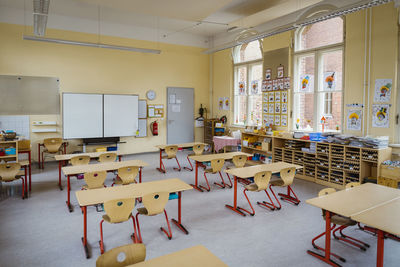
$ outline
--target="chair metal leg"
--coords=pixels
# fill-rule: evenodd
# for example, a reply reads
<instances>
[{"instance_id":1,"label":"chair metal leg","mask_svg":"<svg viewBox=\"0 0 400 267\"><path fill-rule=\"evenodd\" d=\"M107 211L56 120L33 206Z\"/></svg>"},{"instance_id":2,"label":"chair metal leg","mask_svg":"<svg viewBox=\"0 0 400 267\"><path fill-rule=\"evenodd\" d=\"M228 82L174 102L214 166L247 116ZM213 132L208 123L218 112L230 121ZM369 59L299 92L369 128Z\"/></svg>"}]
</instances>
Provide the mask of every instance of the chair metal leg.
<instances>
[{"instance_id":1,"label":"chair metal leg","mask_svg":"<svg viewBox=\"0 0 400 267\"><path fill-rule=\"evenodd\" d=\"M226 184L227 187L232 188L233 185L230 177L228 173L226 173L228 178L229 184L230 185Z\"/></svg>"},{"instance_id":2,"label":"chair metal leg","mask_svg":"<svg viewBox=\"0 0 400 267\"><path fill-rule=\"evenodd\" d=\"M333 235L336 240L340 240L350 244L364 251L366 251L366 249L370 247L370 245L352 237L345 235L344 235L342 231L348 226L343 226L338 227L333 231ZM339 231L341 236L337 236L335 232Z\"/></svg>"},{"instance_id":3,"label":"chair metal leg","mask_svg":"<svg viewBox=\"0 0 400 267\"><path fill-rule=\"evenodd\" d=\"M23 178L21 178L22 184L22 199L25 199L25 183Z\"/></svg>"},{"instance_id":4,"label":"chair metal leg","mask_svg":"<svg viewBox=\"0 0 400 267\"><path fill-rule=\"evenodd\" d=\"M170 225L170 224L166 210L164 208L164 212L166 220L168 227L168 232L162 227L160 227L160 230L164 232L167 236L170 241L172 238L172 231Z\"/></svg>"},{"instance_id":5,"label":"chair metal leg","mask_svg":"<svg viewBox=\"0 0 400 267\"><path fill-rule=\"evenodd\" d=\"M245 196L249 204L252 211L252 212L249 211L243 208L238 206L237 209L240 210L241 210L248 213L249 215L253 216L255 215L255 211L246 193L246 191L249 191L246 189L244 189L243 193Z\"/></svg>"},{"instance_id":6,"label":"chair metal leg","mask_svg":"<svg viewBox=\"0 0 400 267\"><path fill-rule=\"evenodd\" d=\"M226 186L226 185L223 179L221 172L220 171L218 172L221 178L222 184L220 184L216 182L214 182L214 184L222 188L225 188Z\"/></svg>"},{"instance_id":7,"label":"chair metal leg","mask_svg":"<svg viewBox=\"0 0 400 267\"><path fill-rule=\"evenodd\" d=\"M42 152L42 163L41 161L42 165L43 166L41 166L43 170L44 168L44 152Z\"/></svg>"},{"instance_id":8,"label":"chair metal leg","mask_svg":"<svg viewBox=\"0 0 400 267\"><path fill-rule=\"evenodd\" d=\"M131 215L131 217L133 224L134 232L131 236L132 240L134 243L138 243L138 241L136 231L136 226L135 219L133 215Z\"/></svg>"},{"instance_id":9,"label":"chair metal leg","mask_svg":"<svg viewBox=\"0 0 400 267\"><path fill-rule=\"evenodd\" d=\"M272 188L272 185L269 186L271 187L269 187L271 191L279 206L275 206L277 210L280 210L281 209L281 205Z\"/></svg>"},{"instance_id":10,"label":"chair metal leg","mask_svg":"<svg viewBox=\"0 0 400 267\"><path fill-rule=\"evenodd\" d=\"M323 251L325 251L325 249L316 245L315 242L317 240L326 234L324 233L326 232L324 232L312 239L312 246L316 249ZM346 262L345 258L342 257L338 255L331 252L331 255L337 258L343 262ZM331 232L336 226L334 223L331 228Z\"/></svg>"},{"instance_id":11,"label":"chair metal leg","mask_svg":"<svg viewBox=\"0 0 400 267\"><path fill-rule=\"evenodd\" d=\"M277 208L274 204L268 192L267 193L267 189L265 190L264 190L270 201L271 202L262 201L264 202L257 202L257 204L263 206L272 210L278 209Z\"/></svg>"},{"instance_id":12,"label":"chair metal leg","mask_svg":"<svg viewBox=\"0 0 400 267\"><path fill-rule=\"evenodd\" d=\"M290 185L288 185L287 188L287 194L279 193L277 194L281 197L281 201L282 200L288 201L296 205L299 205L300 201L292 189ZM292 193L293 195L293 196L291 195Z\"/></svg>"},{"instance_id":13,"label":"chair metal leg","mask_svg":"<svg viewBox=\"0 0 400 267\"><path fill-rule=\"evenodd\" d=\"M211 188L210 187L208 180L206 176L206 172L204 172L205 181L206 181L208 187L206 188L205 186L199 185L199 187L209 192Z\"/></svg>"},{"instance_id":14,"label":"chair metal leg","mask_svg":"<svg viewBox=\"0 0 400 267\"><path fill-rule=\"evenodd\" d=\"M175 157L177 163L179 168L174 167L174 170L181 171L181 167L177 157Z\"/></svg>"},{"instance_id":15,"label":"chair metal leg","mask_svg":"<svg viewBox=\"0 0 400 267\"><path fill-rule=\"evenodd\" d=\"M104 248L103 235L103 230L102 225L104 221L105 220L101 220L100 225L100 234L101 240L99 241L101 254L105 253L104 252Z\"/></svg>"},{"instance_id":16,"label":"chair metal leg","mask_svg":"<svg viewBox=\"0 0 400 267\"><path fill-rule=\"evenodd\" d=\"M142 240L140 228L139 222L138 218L139 214L138 212L136 215L136 221L137 229L138 231L136 235L137 241L139 243L143 243ZM138 239L137 237L138 234Z\"/></svg>"},{"instance_id":17,"label":"chair metal leg","mask_svg":"<svg viewBox=\"0 0 400 267\"><path fill-rule=\"evenodd\" d=\"M189 167L184 167L184 169L189 171L193 171L193 166L189 158L189 156L187 156L187 159L190 165L190 169Z\"/></svg>"}]
</instances>

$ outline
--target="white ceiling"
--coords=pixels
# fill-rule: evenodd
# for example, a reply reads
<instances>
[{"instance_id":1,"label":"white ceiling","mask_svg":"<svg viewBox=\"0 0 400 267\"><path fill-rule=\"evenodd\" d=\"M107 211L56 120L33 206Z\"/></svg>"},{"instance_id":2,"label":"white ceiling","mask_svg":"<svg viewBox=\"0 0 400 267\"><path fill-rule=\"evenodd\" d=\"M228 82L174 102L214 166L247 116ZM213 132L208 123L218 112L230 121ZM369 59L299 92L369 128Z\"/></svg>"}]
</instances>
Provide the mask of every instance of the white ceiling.
<instances>
[{"instance_id":1,"label":"white ceiling","mask_svg":"<svg viewBox=\"0 0 400 267\"><path fill-rule=\"evenodd\" d=\"M114 0L50 0L48 23L48 28L53 28L92 33L110 35L154 41L191 45L209 48L215 44L215 40L232 39L232 35L237 35L241 28L232 33L226 32L231 26L254 26L259 29L261 25L283 23L283 17L271 19L271 13L281 12L287 18L298 16L299 10L306 7L302 4L305 0ZM0 0L0 22L32 25L32 14L33 0ZM360 0L328 0L314 1L306 0L311 3L321 2L323 4L329 3L337 6L362 1ZM251 23L243 24L250 19ZM292 7L288 12L288 5ZM265 17L261 14L270 14Z\"/></svg>"}]
</instances>

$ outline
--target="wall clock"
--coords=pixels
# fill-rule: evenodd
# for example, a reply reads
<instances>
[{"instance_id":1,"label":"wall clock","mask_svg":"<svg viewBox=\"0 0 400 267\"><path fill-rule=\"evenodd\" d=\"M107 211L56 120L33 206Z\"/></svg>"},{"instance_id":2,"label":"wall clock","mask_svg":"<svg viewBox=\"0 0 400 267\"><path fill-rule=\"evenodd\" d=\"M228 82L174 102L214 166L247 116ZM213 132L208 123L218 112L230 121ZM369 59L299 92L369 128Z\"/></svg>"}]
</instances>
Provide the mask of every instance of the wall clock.
<instances>
[{"instance_id":1,"label":"wall clock","mask_svg":"<svg viewBox=\"0 0 400 267\"><path fill-rule=\"evenodd\" d=\"M150 100L154 100L156 97L156 92L153 90L148 90L146 94L147 99Z\"/></svg>"}]
</instances>

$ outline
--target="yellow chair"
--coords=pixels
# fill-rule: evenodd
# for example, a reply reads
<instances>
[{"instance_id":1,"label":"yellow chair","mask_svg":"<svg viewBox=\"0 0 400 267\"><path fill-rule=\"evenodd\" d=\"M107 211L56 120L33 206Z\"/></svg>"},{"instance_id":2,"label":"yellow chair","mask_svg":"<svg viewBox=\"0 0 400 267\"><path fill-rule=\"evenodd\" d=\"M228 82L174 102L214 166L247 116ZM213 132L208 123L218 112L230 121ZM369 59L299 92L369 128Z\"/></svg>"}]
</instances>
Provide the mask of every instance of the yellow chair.
<instances>
[{"instance_id":1,"label":"yellow chair","mask_svg":"<svg viewBox=\"0 0 400 267\"><path fill-rule=\"evenodd\" d=\"M100 224L100 234L101 240L99 241L101 253L102 255L104 252L103 230L102 225L104 221L105 221L111 224L121 223L127 221L131 218L133 223L134 233L131 237L136 244L137 240L133 238L135 237L136 229L135 220L132 214L132 212L135 206L135 199L118 199L116 200L111 200L104 203L104 209L107 215L103 215Z\"/></svg>"},{"instance_id":2,"label":"yellow chair","mask_svg":"<svg viewBox=\"0 0 400 267\"><path fill-rule=\"evenodd\" d=\"M189 158L189 156L196 155L202 155L204 150L205 146L204 144L197 144L192 147L193 153L190 153L187 155L187 159L190 165L190 169L189 167L185 167L183 168L189 171L193 171L193 166Z\"/></svg>"},{"instance_id":3,"label":"yellow chair","mask_svg":"<svg viewBox=\"0 0 400 267\"><path fill-rule=\"evenodd\" d=\"M90 161L90 156L84 155L79 155L72 157L70 160L70 164L73 166L84 165L88 165Z\"/></svg>"},{"instance_id":4,"label":"yellow chair","mask_svg":"<svg viewBox=\"0 0 400 267\"><path fill-rule=\"evenodd\" d=\"M286 187L287 187L287 194L280 193L278 194L281 198L281 200L285 200L290 202L296 205L299 205L300 201L292 189L291 186L295 177L296 172L296 168L292 167L293 168L286 168L282 170L281 169L280 176L281 180L277 180L273 181L270 182L270 189L278 203L279 207L276 207L278 210L281 209L281 205L273 190L272 189L273 186ZM293 193L293 196L290 194Z\"/></svg>"},{"instance_id":5,"label":"yellow chair","mask_svg":"<svg viewBox=\"0 0 400 267\"><path fill-rule=\"evenodd\" d=\"M361 183L357 182L349 182L351 183L347 183L345 187L347 189L355 187L361 185Z\"/></svg>"},{"instance_id":6,"label":"yellow chair","mask_svg":"<svg viewBox=\"0 0 400 267\"><path fill-rule=\"evenodd\" d=\"M105 178L106 180L107 172L105 171L100 171L98 172L88 172L84 174L84 179L86 183L87 184L83 186L82 189L94 189L106 187L104 184Z\"/></svg>"},{"instance_id":7,"label":"yellow chair","mask_svg":"<svg viewBox=\"0 0 400 267\"><path fill-rule=\"evenodd\" d=\"M31 148L31 144L30 140L19 140L18 143L18 150L19 152L24 151L29 151Z\"/></svg>"},{"instance_id":8,"label":"yellow chair","mask_svg":"<svg viewBox=\"0 0 400 267\"><path fill-rule=\"evenodd\" d=\"M178 150L178 146L174 145L168 145L170 146L166 146L164 150L166 154L167 155L162 156L160 160L161 160L161 172L165 173L166 172L166 168L165 167L162 159L175 159L178 165L178 168L174 167L174 170L181 171L181 167L178 160L176 155Z\"/></svg>"},{"instance_id":9,"label":"yellow chair","mask_svg":"<svg viewBox=\"0 0 400 267\"><path fill-rule=\"evenodd\" d=\"M96 262L96 267L123 267L138 263L144 261L146 256L146 248L144 244L131 244L122 246L111 249L100 256L99 256Z\"/></svg>"},{"instance_id":10,"label":"yellow chair","mask_svg":"<svg viewBox=\"0 0 400 267\"><path fill-rule=\"evenodd\" d=\"M137 166L131 166L127 167L122 167L118 169L118 175L113 184L112 183L112 187L114 184L121 185L127 185L132 183L136 183L136 178L139 172L139 167Z\"/></svg>"},{"instance_id":11,"label":"yellow chair","mask_svg":"<svg viewBox=\"0 0 400 267\"><path fill-rule=\"evenodd\" d=\"M247 156L241 155L237 155L232 158L232 162L234 163L235 168L241 168L245 166L247 161ZM241 184L247 185L251 183L246 179L237 178L238 182L243 183ZM230 177L228 173L227 174L230 184L230 189L232 186L232 182ZM231 169L231 167L227 167L227 169Z\"/></svg>"},{"instance_id":12,"label":"yellow chair","mask_svg":"<svg viewBox=\"0 0 400 267\"><path fill-rule=\"evenodd\" d=\"M333 235L335 239L344 241L364 251L370 246L368 244L356 239L349 236L343 235L342 231L349 226L353 226L357 224L357 222L350 219L350 218L334 214L331 217L331 223L332 225L331 230ZM337 191L333 188L326 188L319 191L318 196L321 197L325 195L331 194ZM315 241L325 235L325 232L324 232L312 239L312 244L314 248L325 252L325 249L316 245ZM335 254L331 252L331 255L335 257L344 262L347 261L339 255ZM326 218L326 211L322 209L322 214L324 221ZM334 234L339 230L342 236L343 237L338 237ZM337 224L339 226L336 228Z\"/></svg>"},{"instance_id":13,"label":"yellow chair","mask_svg":"<svg viewBox=\"0 0 400 267\"><path fill-rule=\"evenodd\" d=\"M117 154L113 152L106 152L108 153L103 153L99 156L98 160L100 163L115 162L117 158Z\"/></svg>"},{"instance_id":14,"label":"yellow chair","mask_svg":"<svg viewBox=\"0 0 400 267\"><path fill-rule=\"evenodd\" d=\"M22 183L22 199L26 198L25 197L25 183L21 173L20 174L21 167L20 163L2 163L4 164L0 164L0 182L12 182L16 180L21 179Z\"/></svg>"},{"instance_id":15,"label":"yellow chair","mask_svg":"<svg viewBox=\"0 0 400 267\"><path fill-rule=\"evenodd\" d=\"M42 166L42 170L44 167L44 163L46 154L50 155L54 155L60 152L63 153L63 148L62 146L63 142L62 138L46 138L48 139L44 139L43 144L44 144L44 148L42 151L42 160L41 162Z\"/></svg>"},{"instance_id":16,"label":"yellow chair","mask_svg":"<svg viewBox=\"0 0 400 267\"><path fill-rule=\"evenodd\" d=\"M201 186L203 185L198 186L207 191L211 191L209 190L211 189L206 175L207 173L214 174L219 173L222 183L222 184L215 182L213 183L215 184L222 188L224 188L228 185L224 183L223 176L222 177L221 171L224 165L225 161L224 159L213 159L215 160L211 160L211 168L205 169L204 174L205 180L207 184L207 187Z\"/></svg>"},{"instance_id":17,"label":"yellow chair","mask_svg":"<svg viewBox=\"0 0 400 267\"><path fill-rule=\"evenodd\" d=\"M167 213L165 209L165 205L166 205L169 199L169 192L157 192L149 194L143 196L142 200L144 207L137 209L136 220L138 232L138 236L139 237L135 236L135 240L137 240L141 243L143 243L140 228L139 222L138 218L139 214L147 216L154 216L164 212L166 221L168 226L168 232L163 227L159 228L165 233L169 240L173 239L172 238L172 233Z\"/></svg>"}]
</instances>

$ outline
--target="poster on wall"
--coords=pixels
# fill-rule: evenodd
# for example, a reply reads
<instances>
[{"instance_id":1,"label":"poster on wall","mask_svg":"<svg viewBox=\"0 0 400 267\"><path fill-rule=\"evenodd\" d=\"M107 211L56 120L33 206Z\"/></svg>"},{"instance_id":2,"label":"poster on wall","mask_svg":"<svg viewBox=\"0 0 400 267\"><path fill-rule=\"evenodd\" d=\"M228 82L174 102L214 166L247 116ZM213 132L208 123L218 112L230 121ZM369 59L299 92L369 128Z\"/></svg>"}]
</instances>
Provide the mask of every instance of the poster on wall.
<instances>
[{"instance_id":1,"label":"poster on wall","mask_svg":"<svg viewBox=\"0 0 400 267\"><path fill-rule=\"evenodd\" d=\"M274 114L274 103L269 103L269 108L268 113L273 114Z\"/></svg>"},{"instance_id":2,"label":"poster on wall","mask_svg":"<svg viewBox=\"0 0 400 267\"><path fill-rule=\"evenodd\" d=\"M282 115L281 118L281 126L287 126L287 115Z\"/></svg>"},{"instance_id":3,"label":"poster on wall","mask_svg":"<svg viewBox=\"0 0 400 267\"><path fill-rule=\"evenodd\" d=\"M275 92L275 102L280 102L281 100L281 92Z\"/></svg>"},{"instance_id":4,"label":"poster on wall","mask_svg":"<svg viewBox=\"0 0 400 267\"><path fill-rule=\"evenodd\" d=\"M284 68L283 66L279 66L278 68L277 66L277 78L283 78L284 76Z\"/></svg>"},{"instance_id":5,"label":"poster on wall","mask_svg":"<svg viewBox=\"0 0 400 267\"><path fill-rule=\"evenodd\" d=\"M281 102L283 103L287 103L288 101L288 92L287 91L283 91L281 95Z\"/></svg>"},{"instance_id":6,"label":"poster on wall","mask_svg":"<svg viewBox=\"0 0 400 267\"><path fill-rule=\"evenodd\" d=\"M267 80L263 80L261 90L262 92L266 92L267 90L267 83L268 81Z\"/></svg>"},{"instance_id":7,"label":"poster on wall","mask_svg":"<svg viewBox=\"0 0 400 267\"><path fill-rule=\"evenodd\" d=\"M385 128L389 128L389 119L390 109L389 111L390 105L388 104L373 104L372 107L372 127Z\"/></svg>"},{"instance_id":8,"label":"poster on wall","mask_svg":"<svg viewBox=\"0 0 400 267\"><path fill-rule=\"evenodd\" d=\"M281 113L283 114L287 114L288 113L287 104L288 103L282 103L281 106Z\"/></svg>"},{"instance_id":9,"label":"poster on wall","mask_svg":"<svg viewBox=\"0 0 400 267\"><path fill-rule=\"evenodd\" d=\"M285 79L281 78L279 79L278 80L278 90L283 90L284 88L284 80Z\"/></svg>"},{"instance_id":10,"label":"poster on wall","mask_svg":"<svg viewBox=\"0 0 400 267\"><path fill-rule=\"evenodd\" d=\"M263 106L263 112L265 113L269 113L269 108L268 103L264 103Z\"/></svg>"},{"instance_id":11,"label":"poster on wall","mask_svg":"<svg viewBox=\"0 0 400 267\"><path fill-rule=\"evenodd\" d=\"M239 91L239 95L245 95L246 93L246 84L243 80L242 82L239 82L239 89L238 87Z\"/></svg>"},{"instance_id":12,"label":"poster on wall","mask_svg":"<svg viewBox=\"0 0 400 267\"><path fill-rule=\"evenodd\" d=\"M272 90L274 91L278 90L278 81L276 80L272 80Z\"/></svg>"},{"instance_id":13,"label":"poster on wall","mask_svg":"<svg viewBox=\"0 0 400 267\"><path fill-rule=\"evenodd\" d=\"M269 125L269 116L265 114L264 116L263 114L263 124L265 125Z\"/></svg>"},{"instance_id":14,"label":"poster on wall","mask_svg":"<svg viewBox=\"0 0 400 267\"><path fill-rule=\"evenodd\" d=\"M302 92L312 92L314 87L314 83L313 85L314 80L313 75L307 74L304 75L300 77L300 82L299 91Z\"/></svg>"},{"instance_id":15,"label":"poster on wall","mask_svg":"<svg viewBox=\"0 0 400 267\"><path fill-rule=\"evenodd\" d=\"M258 93L258 88L259 80L255 80L251 81L251 94L253 95L257 95Z\"/></svg>"},{"instance_id":16,"label":"poster on wall","mask_svg":"<svg viewBox=\"0 0 400 267\"><path fill-rule=\"evenodd\" d=\"M265 78L267 80L271 80L272 72L272 70L270 69L266 69Z\"/></svg>"},{"instance_id":17,"label":"poster on wall","mask_svg":"<svg viewBox=\"0 0 400 267\"><path fill-rule=\"evenodd\" d=\"M219 97L218 104L219 110L222 110L223 108L224 102L224 98L223 97Z\"/></svg>"},{"instance_id":18,"label":"poster on wall","mask_svg":"<svg viewBox=\"0 0 400 267\"><path fill-rule=\"evenodd\" d=\"M272 91L273 89L272 81L270 80L271 81L267 81L267 91Z\"/></svg>"},{"instance_id":19,"label":"poster on wall","mask_svg":"<svg viewBox=\"0 0 400 267\"><path fill-rule=\"evenodd\" d=\"M229 102L229 97L224 97L224 102L223 109L225 110L229 110L229 104L230 100Z\"/></svg>"},{"instance_id":20,"label":"poster on wall","mask_svg":"<svg viewBox=\"0 0 400 267\"><path fill-rule=\"evenodd\" d=\"M275 105L275 114L277 114L281 113L281 103L280 102L276 102Z\"/></svg>"},{"instance_id":21,"label":"poster on wall","mask_svg":"<svg viewBox=\"0 0 400 267\"><path fill-rule=\"evenodd\" d=\"M324 73L324 90L327 91L331 91L335 90L336 86L336 83L335 72L329 71Z\"/></svg>"},{"instance_id":22,"label":"poster on wall","mask_svg":"<svg viewBox=\"0 0 400 267\"><path fill-rule=\"evenodd\" d=\"M274 115L269 115L268 118L269 125L270 124L274 125Z\"/></svg>"},{"instance_id":23,"label":"poster on wall","mask_svg":"<svg viewBox=\"0 0 400 267\"><path fill-rule=\"evenodd\" d=\"M268 102L268 93L264 93L263 96L263 102Z\"/></svg>"},{"instance_id":24,"label":"poster on wall","mask_svg":"<svg viewBox=\"0 0 400 267\"><path fill-rule=\"evenodd\" d=\"M269 95L268 100L270 102L275 102L274 93L275 92L271 92L267 94Z\"/></svg>"},{"instance_id":25,"label":"poster on wall","mask_svg":"<svg viewBox=\"0 0 400 267\"><path fill-rule=\"evenodd\" d=\"M290 89L290 77L286 77L285 79L284 77L284 89Z\"/></svg>"},{"instance_id":26,"label":"poster on wall","mask_svg":"<svg viewBox=\"0 0 400 267\"><path fill-rule=\"evenodd\" d=\"M361 131L362 123L362 110L349 109L347 112L347 130Z\"/></svg>"},{"instance_id":27,"label":"poster on wall","mask_svg":"<svg viewBox=\"0 0 400 267\"><path fill-rule=\"evenodd\" d=\"M375 81L375 85L374 102L390 102L392 85L392 79L376 79Z\"/></svg>"},{"instance_id":28,"label":"poster on wall","mask_svg":"<svg viewBox=\"0 0 400 267\"><path fill-rule=\"evenodd\" d=\"M280 118L282 116L278 115L275 115L275 118L274 125L279 126L281 125Z\"/></svg>"}]
</instances>

